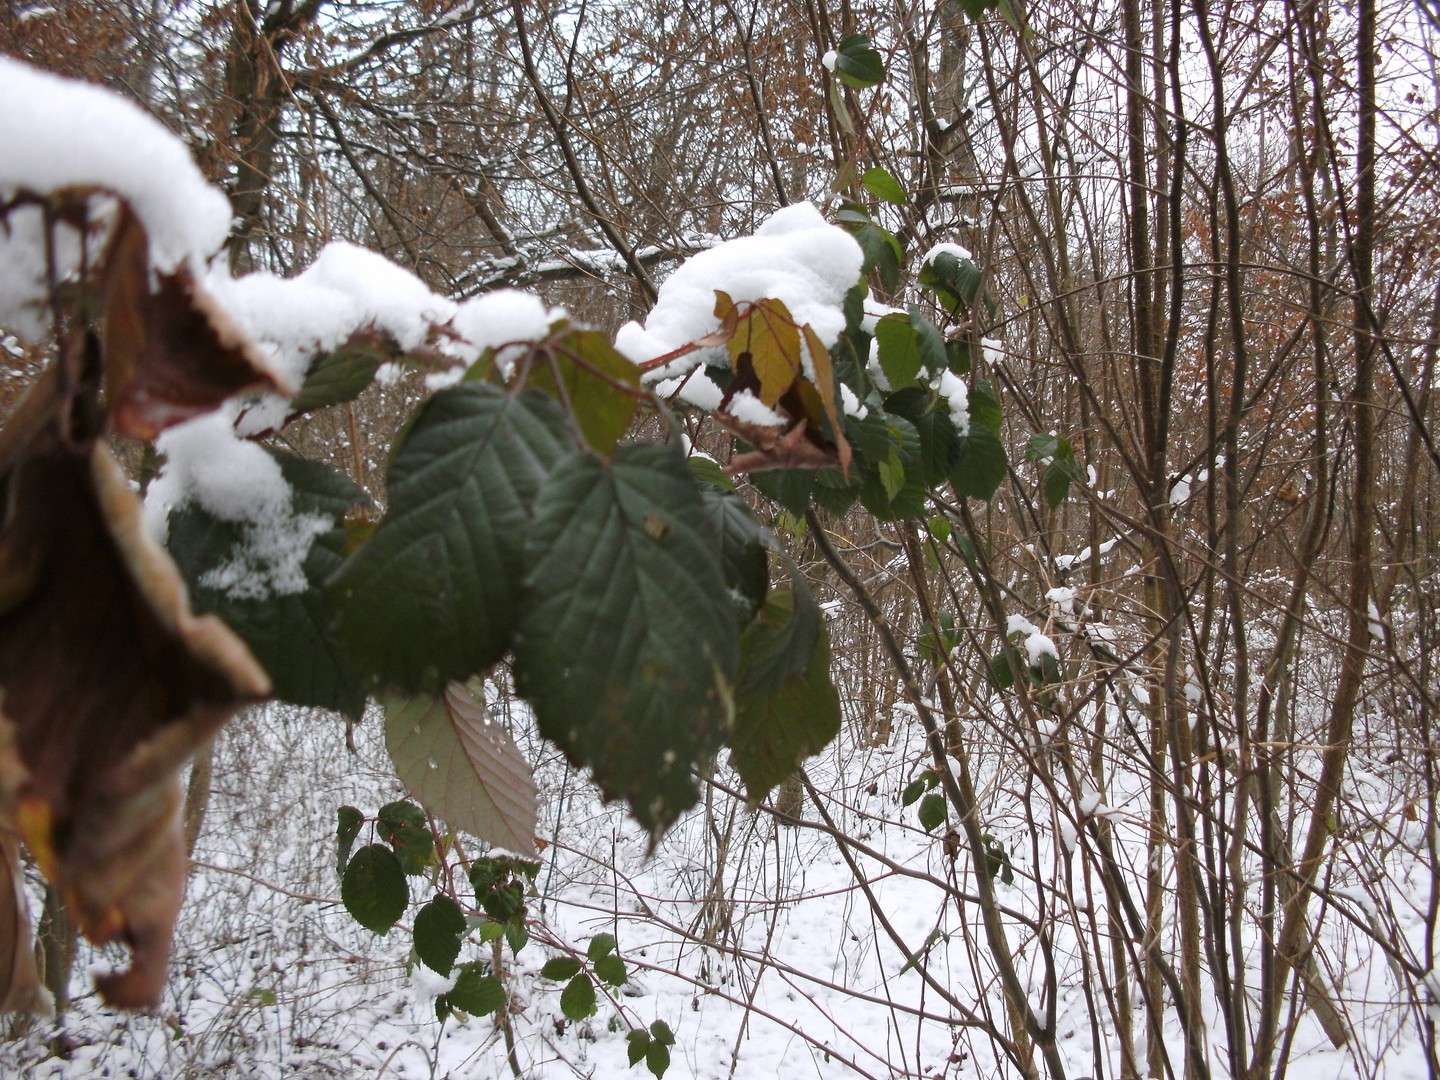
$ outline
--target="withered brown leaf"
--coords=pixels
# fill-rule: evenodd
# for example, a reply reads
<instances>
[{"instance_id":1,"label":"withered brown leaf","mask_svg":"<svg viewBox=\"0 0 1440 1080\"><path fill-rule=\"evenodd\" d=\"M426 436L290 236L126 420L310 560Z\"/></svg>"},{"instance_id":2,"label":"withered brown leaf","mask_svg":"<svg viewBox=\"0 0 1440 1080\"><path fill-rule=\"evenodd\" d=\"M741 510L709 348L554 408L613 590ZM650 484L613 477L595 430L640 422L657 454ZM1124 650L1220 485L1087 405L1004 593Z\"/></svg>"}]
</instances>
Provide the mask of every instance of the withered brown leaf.
<instances>
[{"instance_id":1,"label":"withered brown leaf","mask_svg":"<svg viewBox=\"0 0 1440 1080\"><path fill-rule=\"evenodd\" d=\"M270 681L240 640L215 618L192 615L180 576L170 558L142 531L139 500L101 442L69 443L57 418L40 428L0 474L0 695L0 831L15 829L86 935L96 942L122 941L132 949L131 968L96 980L106 1001L122 1008L154 1007L163 991L173 929L183 895L186 859L181 823L179 769L244 703L266 697ZM5 1004L24 1007L25 973L16 967ZM28 950L28 942L7 940L0 947L0 963L9 948Z\"/></svg>"},{"instance_id":2,"label":"withered brown leaf","mask_svg":"<svg viewBox=\"0 0 1440 1080\"><path fill-rule=\"evenodd\" d=\"M102 275L106 400L114 429L121 434L148 440L172 425L209 411L233 394L264 389L288 395L296 391L269 367L263 354L195 278L188 265L151 277L147 234L133 212L122 202L105 258Z\"/></svg>"}]
</instances>

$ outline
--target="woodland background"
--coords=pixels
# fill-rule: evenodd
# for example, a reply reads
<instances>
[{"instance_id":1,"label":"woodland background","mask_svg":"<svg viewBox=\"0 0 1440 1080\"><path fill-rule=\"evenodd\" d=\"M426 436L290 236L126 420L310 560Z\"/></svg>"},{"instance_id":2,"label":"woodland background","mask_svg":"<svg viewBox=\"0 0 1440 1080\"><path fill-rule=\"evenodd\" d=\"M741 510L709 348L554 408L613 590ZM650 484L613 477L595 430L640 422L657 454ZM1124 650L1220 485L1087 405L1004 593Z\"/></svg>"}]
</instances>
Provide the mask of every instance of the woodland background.
<instances>
[{"instance_id":1,"label":"woodland background","mask_svg":"<svg viewBox=\"0 0 1440 1080\"><path fill-rule=\"evenodd\" d=\"M880 301L928 303L907 289L932 244L954 241L973 252L994 310L968 321L926 308L997 390L1012 465L988 504L939 489L915 520L789 514L751 492L824 601L846 723L840 740L754 812L719 768L700 807L645 861L642 839L549 752L532 749L550 828L531 934L553 949L607 926L638 974L611 1006L676 1029L675 1075L1132 1076L1435 1075L1437 919L1436 637L1440 458L1432 433L1440 309L1440 14L1433 5L1371 0L850 3L583 3L8 1L0 12L0 51L132 96L183 137L236 210L231 265L295 273L332 238L370 246L457 300L503 285L524 287L607 331L646 312L669 268L794 201L867 203L902 250L893 272L871 280ZM494 954L512 996L500 1019L437 1024L404 952L345 922L331 856L335 806L396 793L373 728L272 706L238 720L192 774L189 816L197 858L168 1007L156 1018L113 1018L81 993L83 958L55 915L41 933L53 986L78 993L61 1020L12 1026L0 1063L30 1075L619 1075L626 1067L622 1034L604 1023L566 1024L537 965ZM384 451L422 386L405 379L287 437L383 496ZM917 822L914 783L931 777L918 712L939 716L966 818ZM886 63L884 84L864 93L835 82L821 58L852 32L868 34ZM1060 657L1052 673L1015 661L1016 614L1052 638ZM13 397L45 359L6 337L3 392ZM521 741L532 738L500 675L488 692ZM860 178L878 165L898 181L904 201L876 200ZM728 440L695 421L693 439L724 460Z\"/></svg>"}]
</instances>

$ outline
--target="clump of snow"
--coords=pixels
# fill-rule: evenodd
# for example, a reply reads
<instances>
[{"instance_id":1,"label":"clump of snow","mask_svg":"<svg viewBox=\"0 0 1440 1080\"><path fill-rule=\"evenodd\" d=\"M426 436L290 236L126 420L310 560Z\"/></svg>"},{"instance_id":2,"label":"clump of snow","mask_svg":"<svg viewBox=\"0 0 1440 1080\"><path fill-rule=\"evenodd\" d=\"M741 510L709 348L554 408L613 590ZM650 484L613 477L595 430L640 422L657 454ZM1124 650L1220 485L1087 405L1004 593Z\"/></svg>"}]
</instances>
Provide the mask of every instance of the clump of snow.
<instances>
[{"instance_id":1,"label":"clump of snow","mask_svg":"<svg viewBox=\"0 0 1440 1080\"><path fill-rule=\"evenodd\" d=\"M1053 640L1023 615L1013 614L1007 617L1006 630L1007 637L1017 634L1025 634L1024 645L1029 666L1040 667L1044 656L1048 655L1058 661L1060 657Z\"/></svg>"},{"instance_id":2,"label":"clump of snow","mask_svg":"<svg viewBox=\"0 0 1440 1080\"><path fill-rule=\"evenodd\" d=\"M1064 615L1071 616L1075 615L1074 604L1078 590L1068 587L1056 587L1047 591L1045 597Z\"/></svg>"},{"instance_id":3,"label":"clump of snow","mask_svg":"<svg viewBox=\"0 0 1440 1080\"><path fill-rule=\"evenodd\" d=\"M631 321L620 328L615 340L616 348L634 362L643 364L713 332L719 325L714 313L717 290L727 293L736 304L774 298L784 304L797 324L809 324L825 348L831 347L844 329L843 299L859 278L864 257L858 244L846 230L826 222L813 204L799 203L777 211L751 236L734 239L689 258L661 285L658 300L643 324ZM647 374L647 381L658 382L682 376L704 363L725 364L723 346L699 350ZM688 384L682 394L688 399L692 387Z\"/></svg>"},{"instance_id":4,"label":"clump of snow","mask_svg":"<svg viewBox=\"0 0 1440 1080\"><path fill-rule=\"evenodd\" d=\"M829 71L833 73L836 69L838 58L838 53L832 49L826 51L821 59L822 65Z\"/></svg>"},{"instance_id":5,"label":"clump of snow","mask_svg":"<svg viewBox=\"0 0 1440 1080\"><path fill-rule=\"evenodd\" d=\"M1092 549L1088 546L1076 555L1060 555L1055 557L1054 562L1056 568L1062 571L1067 571L1090 560L1092 556ZM1107 554L1119 543L1119 538L1114 538L1101 543L1098 548L1098 554L1103 555Z\"/></svg>"},{"instance_id":6,"label":"clump of snow","mask_svg":"<svg viewBox=\"0 0 1440 1080\"><path fill-rule=\"evenodd\" d=\"M940 242L931 247L922 258L921 265L927 265L943 254L948 254L961 261L972 259L970 251L959 244L948 242Z\"/></svg>"},{"instance_id":7,"label":"clump of snow","mask_svg":"<svg viewBox=\"0 0 1440 1080\"><path fill-rule=\"evenodd\" d=\"M970 418L968 408L968 391L965 382L952 372L947 369L940 374L936 388L940 395L948 400L950 418L961 437L968 436L970 429Z\"/></svg>"},{"instance_id":8,"label":"clump of snow","mask_svg":"<svg viewBox=\"0 0 1440 1080\"><path fill-rule=\"evenodd\" d=\"M1385 638L1385 628L1375 601L1372 599L1368 601L1368 613L1369 619L1368 626L1371 636L1375 639L1383 642Z\"/></svg>"},{"instance_id":9,"label":"clump of snow","mask_svg":"<svg viewBox=\"0 0 1440 1080\"><path fill-rule=\"evenodd\" d=\"M523 353L526 344L546 338L553 320L563 317L563 312L547 310L542 301L534 294L512 289L503 289L476 297L462 304L451 321L451 326L464 340L461 357L471 362L488 349L496 349L495 360L502 374L508 378L519 355Z\"/></svg>"},{"instance_id":10,"label":"clump of snow","mask_svg":"<svg viewBox=\"0 0 1440 1080\"><path fill-rule=\"evenodd\" d=\"M759 426L784 426L789 424L786 417L766 405L750 389L742 389L731 398L727 408L728 413L742 422Z\"/></svg>"},{"instance_id":11,"label":"clump of snow","mask_svg":"<svg viewBox=\"0 0 1440 1080\"><path fill-rule=\"evenodd\" d=\"M99 188L126 199L147 232L152 266L167 273L186 261L198 271L223 242L230 229L231 211L227 198L204 179L183 142L136 105L103 88L45 73L11 58L0 56L0 203L23 191L45 196L63 188ZM31 340L43 336L50 323L41 304L45 294L43 219L38 206L13 208L0 231L0 322ZM79 269L80 237L71 227L58 227L57 269L62 280Z\"/></svg>"},{"instance_id":12,"label":"clump of snow","mask_svg":"<svg viewBox=\"0 0 1440 1080\"><path fill-rule=\"evenodd\" d=\"M302 567L313 540L332 526L325 515L294 513L291 492L276 461L258 445L236 437L229 409L221 409L170 429L155 444L167 461L148 491L145 504L146 527L163 544L171 514L192 502L215 517L238 525L242 540L227 562L209 572L201 583L242 600L302 592L308 586Z\"/></svg>"},{"instance_id":13,"label":"clump of snow","mask_svg":"<svg viewBox=\"0 0 1440 1080\"><path fill-rule=\"evenodd\" d=\"M986 364L993 366L1002 363L1005 358L1003 341L996 338L982 338L981 341L983 358Z\"/></svg>"},{"instance_id":14,"label":"clump of snow","mask_svg":"<svg viewBox=\"0 0 1440 1080\"><path fill-rule=\"evenodd\" d=\"M1181 506L1189 500L1191 493L1191 481L1189 477L1180 477L1171 484L1169 492L1169 506Z\"/></svg>"}]
</instances>

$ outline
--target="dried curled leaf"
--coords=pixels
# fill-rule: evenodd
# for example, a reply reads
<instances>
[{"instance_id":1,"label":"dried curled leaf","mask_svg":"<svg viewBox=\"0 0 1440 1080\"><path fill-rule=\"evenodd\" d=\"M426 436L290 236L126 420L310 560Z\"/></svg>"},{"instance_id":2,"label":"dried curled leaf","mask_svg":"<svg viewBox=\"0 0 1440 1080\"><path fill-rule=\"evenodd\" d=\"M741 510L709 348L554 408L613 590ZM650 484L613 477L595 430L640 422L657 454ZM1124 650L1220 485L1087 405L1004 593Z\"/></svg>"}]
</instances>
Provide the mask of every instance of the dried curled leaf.
<instances>
[{"instance_id":1,"label":"dried curled leaf","mask_svg":"<svg viewBox=\"0 0 1440 1080\"><path fill-rule=\"evenodd\" d=\"M233 394L253 390L266 390L288 395L296 391L270 368L264 355L194 277L184 263L173 273L151 274L148 240L144 229L132 211L122 202L105 261L102 282L104 321L106 398L116 432L148 440L173 425L211 410Z\"/></svg>"},{"instance_id":2,"label":"dried curled leaf","mask_svg":"<svg viewBox=\"0 0 1440 1080\"><path fill-rule=\"evenodd\" d=\"M180 577L169 557L143 533L138 499L100 443L68 444L54 419L35 433L0 478L5 510L0 533L0 828L17 830L87 936L98 943L122 941L133 951L131 968L96 980L107 1003L126 1008L152 1007L161 995L186 869L178 770L244 703L267 695L269 680L242 643L219 620L191 615ZM6 948L28 950L23 920L0 926L0 961ZM25 1006L23 972L12 978L6 1005Z\"/></svg>"}]
</instances>

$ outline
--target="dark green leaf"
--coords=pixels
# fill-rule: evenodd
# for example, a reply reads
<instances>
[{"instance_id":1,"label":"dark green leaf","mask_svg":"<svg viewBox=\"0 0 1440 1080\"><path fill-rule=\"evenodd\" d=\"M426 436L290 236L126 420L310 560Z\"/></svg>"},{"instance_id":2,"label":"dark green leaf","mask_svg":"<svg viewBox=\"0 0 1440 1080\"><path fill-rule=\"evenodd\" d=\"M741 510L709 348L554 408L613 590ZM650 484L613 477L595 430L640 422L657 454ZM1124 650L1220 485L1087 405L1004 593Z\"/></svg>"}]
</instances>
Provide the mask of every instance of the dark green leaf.
<instances>
[{"instance_id":1,"label":"dark green leaf","mask_svg":"<svg viewBox=\"0 0 1440 1080\"><path fill-rule=\"evenodd\" d=\"M925 506L926 480L919 432L910 420L872 408L864 419L850 424L851 440L863 462L858 470L862 486L859 498L867 510L884 520L896 520L921 514Z\"/></svg>"},{"instance_id":2,"label":"dark green leaf","mask_svg":"<svg viewBox=\"0 0 1440 1080\"><path fill-rule=\"evenodd\" d=\"M1000 0L957 0L961 7L972 19L978 20L988 11L994 10L1000 5Z\"/></svg>"},{"instance_id":3,"label":"dark green leaf","mask_svg":"<svg viewBox=\"0 0 1440 1080\"><path fill-rule=\"evenodd\" d=\"M648 1032L642 1029L634 1029L627 1034L627 1055L629 1066L633 1068L637 1064L644 1059L651 1043L651 1038Z\"/></svg>"},{"instance_id":4,"label":"dark green leaf","mask_svg":"<svg viewBox=\"0 0 1440 1080\"><path fill-rule=\"evenodd\" d=\"M592 962L597 961L613 952L616 948L616 939L611 935L602 933L594 936L589 943L587 949L587 956Z\"/></svg>"},{"instance_id":5,"label":"dark green leaf","mask_svg":"<svg viewBox=\"0 0 1440 1080\"><path fill-rule=\"evenodd\" d=\"M801 517L815 493L818 482L815 470L797 469L778 469L747 474L749 482L764 495L797 517Z\"/></svg>"},{"instance_id":6,"label":"dark green leaf","mask_svg":"<svg viewBox=\"0 0 1440 1080\"><path fill-rule=\"evenodd\" d=\"M594 1015L597 1010L597 998L595 989L588 975L583 972L574 976L561 994L560 1003L562 1012L567 1019L574 1023Z\"/></svg>"},{"instance_id":7,"label":"dark green leaf","mask_svg":"<svg viewBox=\"0 0 1440 1080\"><path fill-rule=\"evenodd\" d=\"M507 999L503 985L496 976L487 974L488 966L482 962L477 961L460 965L454 987L443 996L451 1006L473 1016L485 1016L506 1007Z\"/></svg>"},{"instance_id":8,"label":"dark green leaf","mask_svg":"<svg viewBox=\"0 0 1440 1080\"><path fill-rule=\"evenodd\" d=\"M918 819L920 824L927 832L932 831L945 821L947 814L945 798L939 793L933 792L928 794L921 800L918 811Z\"/></svg>"},{"instance_id":9,"label":"dark green leaf","mask_svg":"<svg viewBox=\"0 0 1440 1080\"><path fill-rule=\"evenodd\" d=\"M414 941L416 954L424 964L443 976L449 974L459 953L467 924L463 912L453 899L443 894L438 894L417 913L414 924Z\"/></svg>"},{"instance_id":10,"label":"dark green leaf","mask_svg":"<svg viewBox=\"0 0 1440 1080\"><path fill-rule=\"evenodd\" d=\"M424 404L399 446L388 472L390 510L369 541L348 559L332 583L341 608L339 633L351 656L369 676L407 692L437 692L448 680L465 678L495 663L511 644L522 572L521 550L536 496L553 466L573 447L573 437L558 404L537 390L512 395L488 384L470 383L446 389Z\"/></svg>"},{"instance_id":11,"label":"dark green leaf","mask_svg":"<svg viewBox=\"0 0 1440 1080\"><path fill-rule=\"evenodd\" d=\"M866 171L861 180L863 188L877 198L896 205L903 205L909 200L903 188L888 171L880 167L875 167Z\"/></svg>"},{"instance_id":12,"label":"dark green leaf","mask_svg":"<svg viewBox=\"0 0 1440 1080\"><path fill-rule=\"evenodd\" d=\"M1027 442L1025 454L1026 462L1035 462L1055 458L1061 454L1062 440L1053 433L1033 434Z\"/></svg>"},{"instance_id":13,"label":"dark green leaf","mask_svg":"<svg viewBox=\"0 0 1440 1080\"><path fill-rule=\"evenodd\" d=\"M914 330L907 316L899 314L889 314L878 320L875 329L875 339L878 345L880 367L892 390L901 390L914 384L922 366L922 360Z\"/></svg>"},{"instance_id":14,"label":"dark green leaf","mask_svg":"<svg viewBox=\"0 0 1440 1080\"><path fill-rule=\"evenodd\" d=\"M951 473L951 481L957 493L988 501L1008 474L1008 462L1004 448L999 439L988 427L975 423L972 416L969 435L961 438L959 458Z\"/></svg>"},{"instance_id":15,"label":"dark green leaf","mask_svg":"<svg viewBox=\"0 0 1440 1080\"><path fill-rule=\"evenodd\" d=\"M909 305L909 322L915 333L917 346L925 368L933 377L949 367L949 356L945 340L936 327L922 315L916 305Z\"/></svg>"},{"instance_id":16,"label":"dark green leaf","mask_svg":"<svg viewBox=\"0 0 1440 1080\"><path fill-rule=\"evenodd\" d=\"M883 81L885 74L883 61L879 53L872 47L868 36L856 33L843 39L837 50L835 73L846 85L859 89L871 87Z\"/></svg>"},{"instance_id":17,"label":"dark green leaf","mask_svg":"<svg viewBox=\"0 0 1440 1080\"><path fill-rule=\"evenodd\" d=\"M334 612L323 586L343 558L347 541L342 521L350 506L367 501L363 491L342 474L321 464L269 450L292 492L291 510L298 517L320 516L334 523L314 538L301 566L306 587L297 592L251 591L219 588L213 575L253 561L245 530L233 523L218 519L191 501L169 516L168 547L189 586L195 612L216 614L247 643L253 654L271 676L276 698L293 704L338 710L357 720L364 710L365 693L357 670L326 634Z\"/></svg>"},{"instance_id":18,"label":"dark green leaf","mask_svg":"<svg viewBox=\"0 0 1440 1080\"><path fill-rule=\"evenodd\" d=\"M928 392L917 386L886 397L885 412L906 418L914 425L920 440L922 474L926 488L937 487L947 479L959 457L960 439L943 399L936 399Z\"/></svg>"},{"instance_id":19,"label":"dark green leaf","mask_svg":"<svg viewBox=\"0 0 1440 1080\"><path fill-rule=\"evenodd\" d=\"M709 485L731 493L737 493L736 484L715 459L699 453L694 453L687 457L686 461L693 477L699 485Z\"/></svg>"},{"instance_id":20,"label":"dark green leaf","mask_svg":"<svg viewBox=\"0 0 1440 1080\"><path fill-rule=\"evenodd\" d=\"M343 875L349 856L350 851L364 820L364 816L359 809L352 806L345 805L338 808L337 815L338 821L336 834L337 840L337 874Z\"/></svg>"},{"instance_id":21,"label":"dark green leaf","mask_svg":"<svg viewBox=\"0 0 1440 1080\"><path fill-rule=\"evenodd\" d=\"M558 956L547 961L543 966L540 973L542 978L559 982L567 981L581 971L582 967L581 963L573 957L567 956Z\"/></svg>"},{"instance_id":22,"label":"dark green leaf","mask_svg":"<svg viewBox=\"0 0 1440 1080\"><path fill-rule=\"evenodd\" d=\"M342 880L342 900L347 910L360 924L378 934L384 934L399 920L409 902L408 890L400 861L387 846L372 843L360 849L348 862Z\"/></svg>"},{"instance_id":23,"label":"dark green leaf","mask_svg":"<svg viewBox=\"0 0 1440 1080\"><path fill-rule=\"evenodd\" d=\"M700 487L701 498L714 537L718 545L722 570L734 613L740 627L748 624L764 602L769 583L768 559L762 541L763 528L738 495L722 492L708 485Z\"/></svg>"},{"instance_id":24,"label":"dark green leaf","mask_svg":"<svg viewBox=\"0 0 1440 1080\"><path fill-rule=\"evenodd\" d=\"M396 360L402 355L399 349L387 338L373 331L361 331L331 351L318 354L311 362L299 393L290 401L288 408L291 413L307 412L354 400L370 385L378 368L385 362Z\"/></svg>"},{"instance_id":25,"label":"dark green leaf","mask_svg":"<svg viewBox=\"0 0 1440 1080\"><path fill-rule=\"evenodd\" d=\"M778 692L791 677L803 676L811 667L816 644L824 628L823 618L800 568L789 555L777 547L776 551L785 566L790 585L788 589L778 588L770 594L756 622L748 628L742 640L743 659L741 676L737 680L737 693L739 697L767 696Z\"/></svg>"},{"instance_id":26,"label":"dark green leaf","mask_svg":"<svg viewBox=\"0 0 1440 1080\"><path fill-rule=\"evenodd\" d=\"M523 909L509 919L505 924L505 939L513 955L518 955L529 941L530 937L528 929L524 921Z\"/></svg>"},{"instance_id":27,"label":"dark green leaf","mask_svg":"<svg viewBox=\"0 0 1440 1080\"><path fill-rule=\"evenodd\" d=\"M652 1040L646 1052L645 1060L649 1071L657 1078L663 1077L670 1064L670 1052L668 1047L657 1040Z\"/></svg>"},{"instance_id":28,"label":"dark green leaf","mask_svg":"<svg viewBox=\"0 0 1440 1080\"><path fill-rule=\"evenodd\" d=\"M851 231L860 245L864 256L862 273L878 272L882 282L887 289L895 289L899 283L903 258L903 251L894 235L877 225L867 223Z\"/></svg>"},{"instance_id":29,"label":"dark green leaf","mask_svg":"<svg viewBox=\"0 0 1440 1080\"><path fill-rule=\"evenodd\" d=\"M1002 652L991 659L987 667L987 672L992 685L1001 692L1013 686L1014 678L1013 670L1006 655Z\"/></svg>"},{"instance_id":30,"label":"dark green leaf","mask_svg":"<svg viewBox=\"0 0 1440 1080\"><path fill-rule=\"evenodd\" d=\"M990 382L983 378L975 378L968 391L968 409L972 431L977 424L986 428L998 436L1001 428L1002 416L999 400Z\"/></svg>"},{"instance_id":31,"label":"dark green leaf","mask_svg":"<svg viewBox=\"0 0 1440 1080\"><path fill-rule=\"evenodd\" d=\"M927 773L913 781L907 786L902 794L902 805L907 807L915 803L925 792L928 787L933 787L933 773Z\"/></svg>"},{"instance_id":32,"label":"dark green leaf","mask_svg":"<svg viewBox=\"0 0 1440 1080\"><path fill-rule=\"evenodd\" d=\"M783 781L801 761L824 748L839 732L841 720L839 698L829 674L831 656L827 629L821 620L807 667L802 674L789 674L776 690L763 694L741 693L737 701L735 730L731 738L731 766L742 776L750 802L757 803L776 785ZM785 633L784 624L778 629L765 622L763 618L746 633L747 646L754 635L777 637ZM750 684L748 651L741 670L741 687ZM785 591L777 591L776 598L790 596ZM767 641L756 648L765 648Z\"/></svg>"},{"instance_id":33,"label":"dark green leaf","mask_svg":"<svg viewBox=\"0 0 1440 1080\"><path fill-rule=\"evenodd\" d=\"M600 958L594 962L594 970L597 977L612 987L620 987L627 981L628 974L625 964L618 955L608 955Z\"/></svg>"},{"instance_id":34,"label":"dark green leaf","mask_svg":"<svg viewBox=\"0 0 1440 1080\"><path fill-rule=\"evenodd\" d=\"M405 801L395 801L382 807L377 816L377 831L381 838L391 845L400 860L406 874L417 875L424 873L434 852L434 838L424 811L416 804Z\"/></svg>"},{"instance_id":35,"label":"dark green leaf","mask_svg":"<svg viewBox=\"0 0 1440 1080\"><path fill-rule=\"evenodd\" d=\"M675 1038L669 1026L662 1020L656 1019L650 1026L650 1034L654 1040L664 1046L674 1046Z\"/></svg>"},{"instance_id":36,"label":"dark green leaf","mask_svg":"<svg viewBox=\"0 0 1440 1080\"><path fill-rule=\"evenodd\" d=\"M1071 473L1069 468L1057 461L1048 465L1042 476L1042 495L1047 505L1053 509L1063 502L1068 492L1071 481Z\"/></svg>"},{"instance_id":37,"label":"dark green leaf","mask_svg":"<svg viewBox=\"0 0 1440 1080\"><path fill-rule=\"evenodd\" d=\"M636 819L656 837L699 797L690 770L717 749L727 723L738 652L738 629L704 504L676 445L621 446L610 466L595 457L576 455L558 467L538 500L526 554L528 591L514 647L516 689L533 704L541 733L561 747L575 764L590 768L606 798L626 798Z\"/></svg>"}]
</instances>

